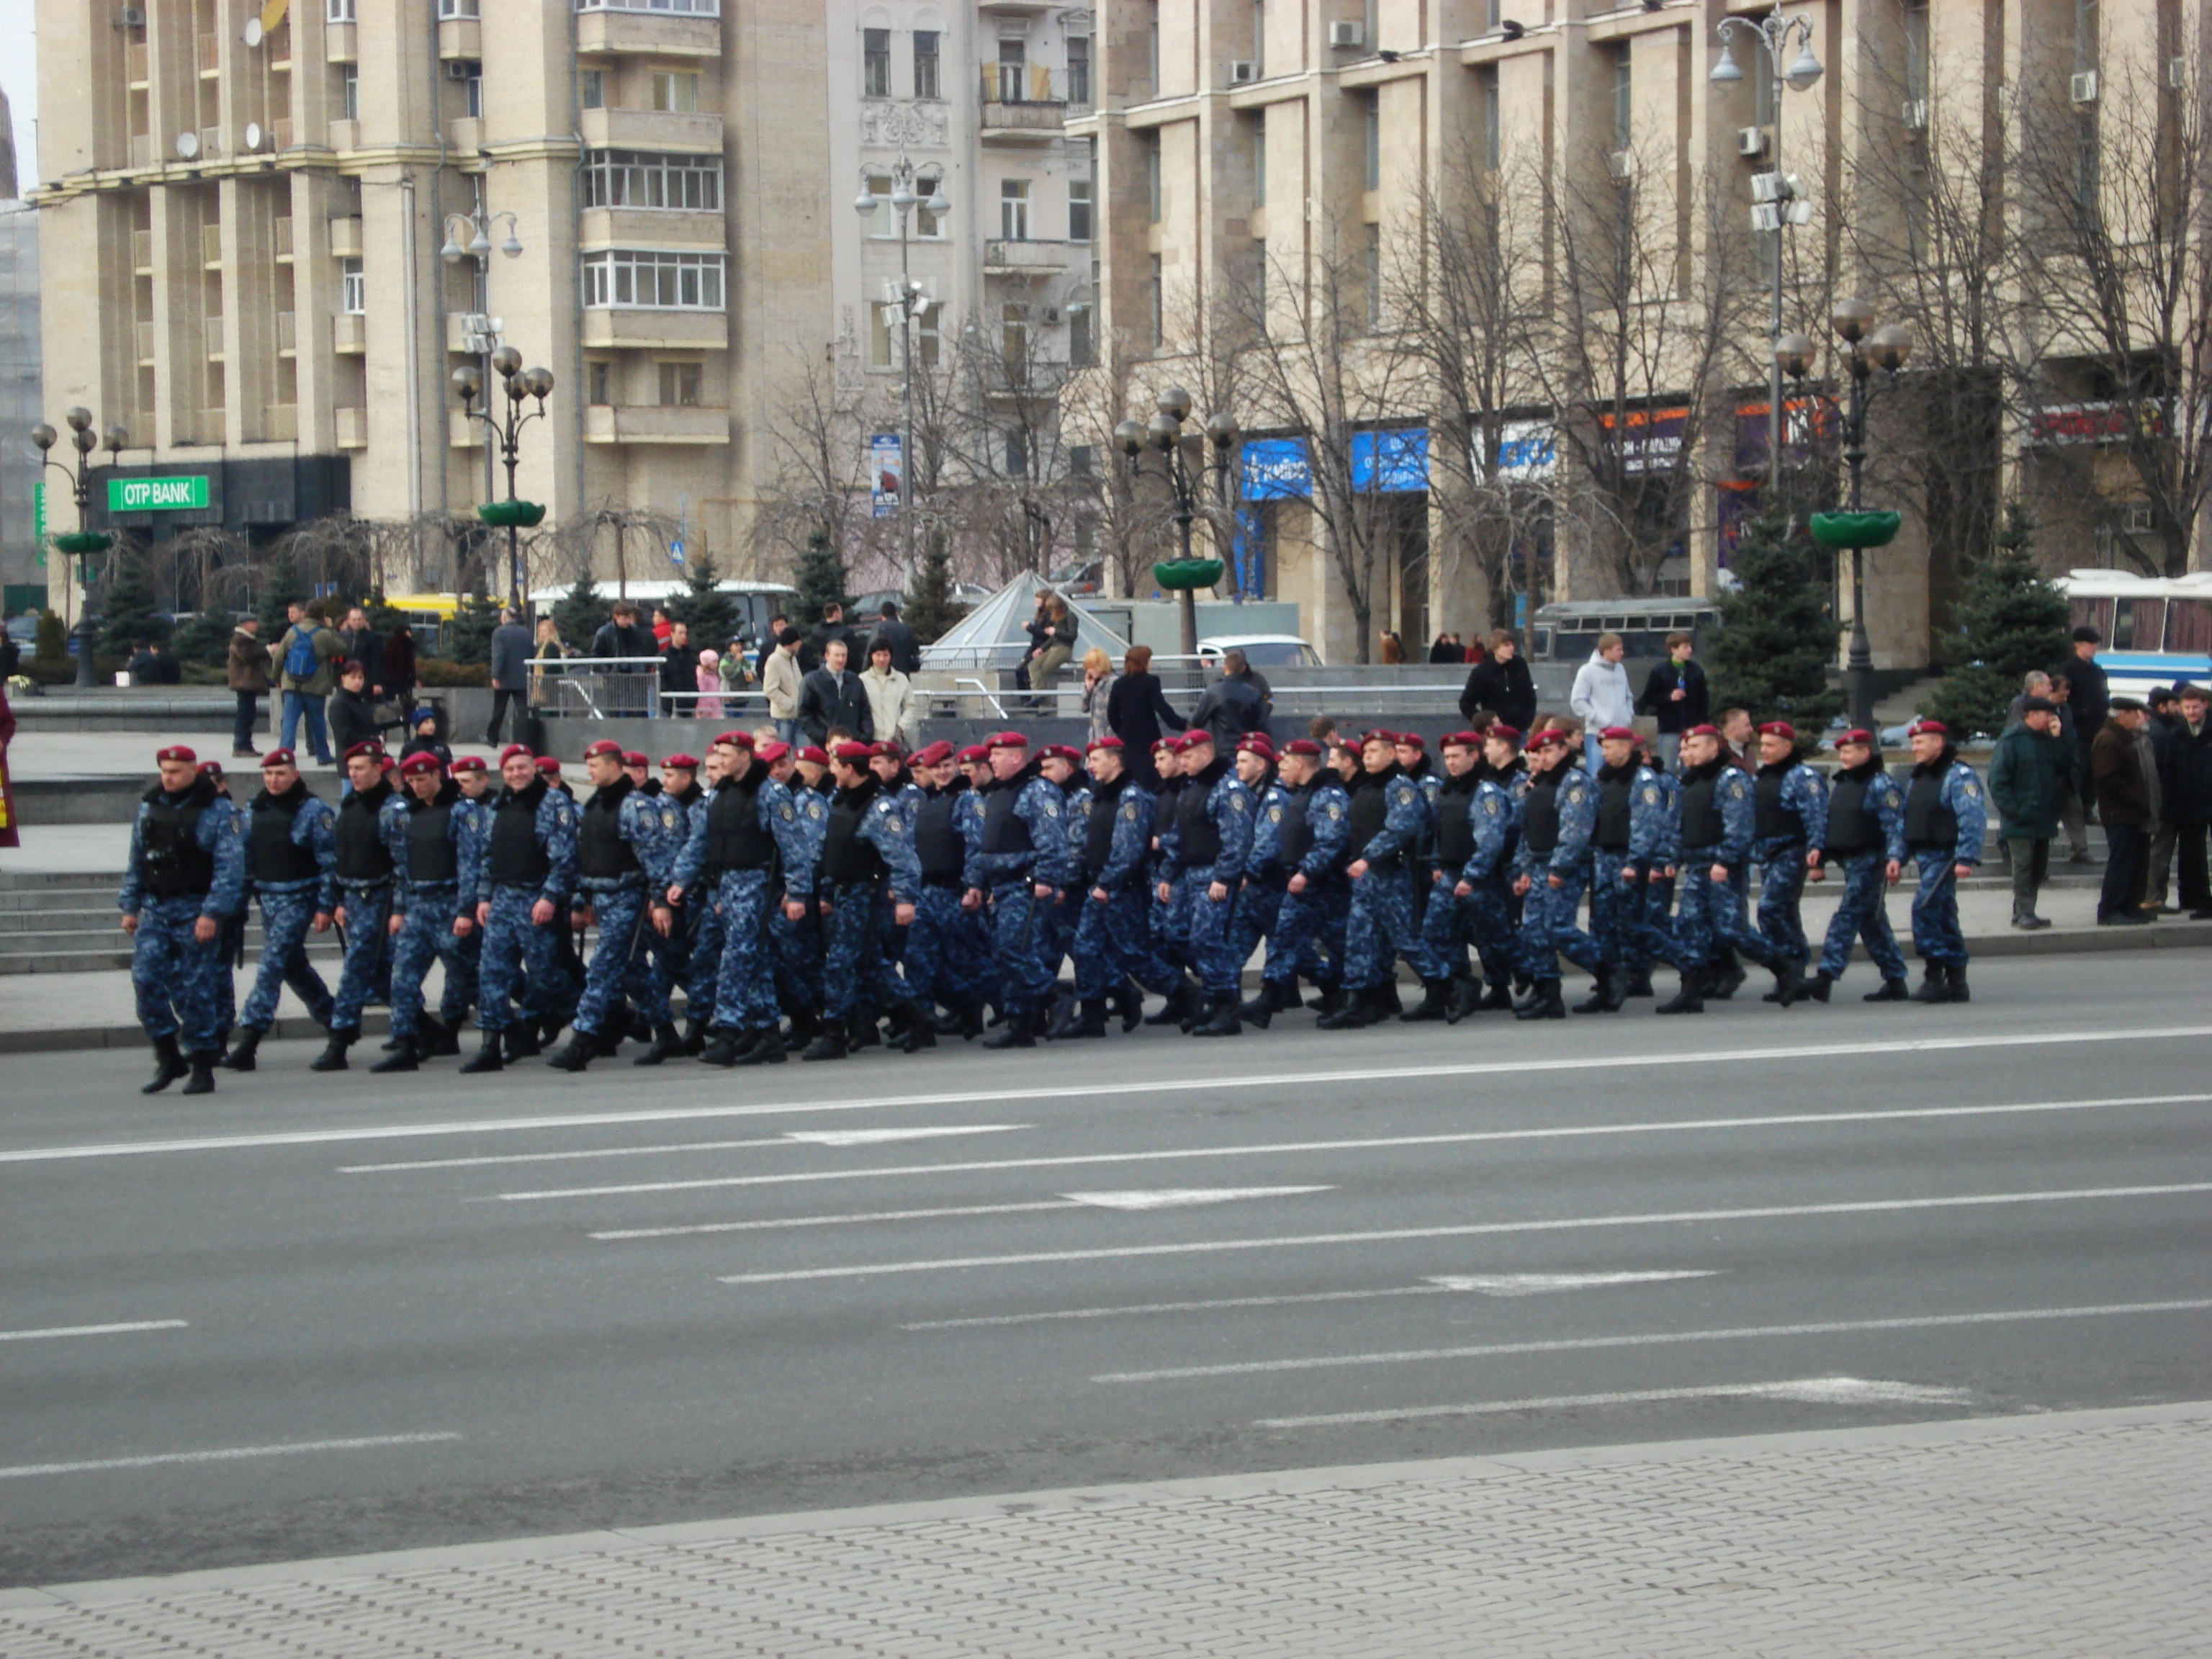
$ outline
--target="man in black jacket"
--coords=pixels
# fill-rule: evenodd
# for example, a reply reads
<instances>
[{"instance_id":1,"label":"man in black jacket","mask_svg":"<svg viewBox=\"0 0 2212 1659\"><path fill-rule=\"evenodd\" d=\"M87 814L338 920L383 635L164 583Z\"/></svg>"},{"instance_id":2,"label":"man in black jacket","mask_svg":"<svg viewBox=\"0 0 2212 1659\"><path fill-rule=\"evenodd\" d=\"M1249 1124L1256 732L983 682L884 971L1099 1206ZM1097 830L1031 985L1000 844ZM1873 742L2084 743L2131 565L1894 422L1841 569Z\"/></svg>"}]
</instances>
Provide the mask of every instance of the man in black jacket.
<instances>
[{"instance_id":1,"label":"man in black jacket","mask_svg":"<svg viewBox=\"0 0 2212 1659\"><path fill-rule=\"evenodd\" d=\"M896 671L910 676L920 670L920 648L914 630L902 621L897 604L885 599L879 607L879 619L872 638L890 644L892 650L891 665Z\"/></svg>"},{"instance_id":2,"label":"man in black jacket","mask_svg":"<svg viewBox=\"0 0 2212 1659\"><path fill-rule=\"evenodd\" d=\"M668 646L662 653L659 672L662 713L667 718L689 717L696 707L698 652L690 642L687 623L674 621L672 624Z\"/></svg>"},{"instance_id":3,"label":"man in black jacket","mask_svg":"<svg viewBox=\"0 0 2212 1659\"><path fill-rule=\"evenodd\" d=\"M2080 748L2080 763L2075 771L2087 817L2092 823L2096 819L2097 799L2089 750L2106 723L2111 698L2106 672L2094 660L2100 637L2094 628L2084 625L2072 630L2072 658L2058 665L2069 680L2072 723Z\"/></svg>"},{"instance_id":4,"label":"man in black jacket","mask_svg":"<svg viewBox=\"0 0 2212 1659\"><path fill-rule=\"evenodd\" d=\"M1682 732L1710 720L1709 687L1702 667L1693 660L1694 641L1691 633L1678 631L1668 635L1668 661L1652 669L1635 711L1656 719L1658 751L1663 768L1671 771L1676 767Z\"/></svg>"},{"instance_id":5,"label":"man in black jacket","mask_svg":"<svg viewBox=\"0 0 2212 1659\"><path fill-rule=\"evenodd\" d=\"M872 711L866 693L858 676L847 671L847 646L842 639L835 639L824 645L823 666L806 675L802 681L797 716L799 726L814 744L827 747L828 732L833 727L842 727L862 743L874 740Z\"/></svg>"},{"instance_id":6,"label":"man in black jacket","mask_svg":"<svg viewBox=\"0 0 2212 1659\"><path fill-rule=\"evenodd\" d=\"M2212 700L2204 687L2187 684L2178 690L2178 718L2161 744L2161 813L2174 830L2174 851L2179 869L2180 903L2192 920L2212 920L2212 880L2208 880L2208 829L2212 826L2212 720L2207 720Z\"/></svg>"},{"instance_id":7,"label":"man in black jacket","mask_svg":"<svg viewBox=\"0 0 2212 1659\"><path fill-rule=\"evenodd\" d=\"M1505 724L1524 732L1534 726L1538 700L1527 662L1518 659L1516 644L1510 632L1500 628L1488 637L1488 653L1471 671L1459 702L1462 716L1471 724L1479 712L1487 710Z\"/></svg>"},{"instance_id":8,"label":"man in black jacket","mask_svg":"<svg viewBox=\"0 0 2212 1659\"><path fill-rule=\"evenodd\" d=\"M607 672L608 678L602 683L607 713L646 716L651 706L648 684L641 678L650 672L650 665L635 659L658 658L660 653L649 628L639 624L636 606L628 600L617 600L610 620L597 631L592 642L591 655L598 659L629 659Z\"/></svg>"}]
</instances>

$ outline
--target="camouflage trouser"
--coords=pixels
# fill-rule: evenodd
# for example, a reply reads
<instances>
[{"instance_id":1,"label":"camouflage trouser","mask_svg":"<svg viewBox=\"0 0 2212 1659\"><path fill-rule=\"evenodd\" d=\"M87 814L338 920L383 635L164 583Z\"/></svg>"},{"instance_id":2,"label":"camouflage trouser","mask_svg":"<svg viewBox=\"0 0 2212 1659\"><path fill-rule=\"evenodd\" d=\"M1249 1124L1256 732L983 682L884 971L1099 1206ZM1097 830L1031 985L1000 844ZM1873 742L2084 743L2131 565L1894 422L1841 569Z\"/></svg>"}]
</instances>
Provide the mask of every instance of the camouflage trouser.
<instances>
[{"instance_id":1,"label":"camouflage trouser","mask_svg":"<svg viewBox=\"0 0 2212 1659\"><path fill-rule=\"evenodd\" d=\"M770 936L774 947L774 980L777 999L785 1012L817 1012L824 1007L824 965L825 933L814 896L804 900L806 913L802 920L793 922L778 908L770 922Z\"/></svg>"},{"instance_id":2,"label":"camouflage trouser","mask_svg":"<svg viewBox=\"0 0 2212 1659\"><path fill-rule=\"evenodd\" d=\"M1472 933L1469 901L1462 901L1452 891L1456 880L1450 871L1437 871L1430 876L1430 889L1419 925L1423 941L1449 977L1464 977L1468 968L1468 948Z\"/></svg>"},{"instance_id":3,"label":"camouflage trouser","mask_svg":"<svg viewBox=\"0 0 2212 1659\"><path fill-rule=\"evenodd\" d=\"M273 1024L283 988L288 984L318 1024L329 1024L334 1002L328 987L310 963L305 946L312 920L318 908L318 883L311 882L293 886L263 888L257 892L263 920L264 940L253 985L240 1012L240 1023L248 1030L266 1032Z\"/></svg>"},{"instance_id":4,"label":"camouflage trouser","mask_svg":"<svg viewBox=\"0 0 2212 1659\"><path fill-rule=\"evenodd\" d=\"M1155 896L1152 919L1152 937L1160 953L1181 969L1193 967L1189 940L1187 894L1173 866L1163 863L1154 875L1152 890L1156 896L1160 886L1166 886L1168 896L1163 900Z\"/></svg>"},{"instance_id":5,"label":"camouflage trouser","mask_svg":"<svg viewBox=\"0 0 2212 1659\"><path fill-rule=\"evenodd\" d=\"M388 1000L391 969L387 925L393 897L390 884L341 885L337 902L346 911L344 946L339 982L335 994L331 1021L333 1030L358 1031L364 1006L381 995Z\"/></svg>"},{"instance_id":6,"label":"camouflage trouser","mask_svg":"<svg viewBox=\"0 0 2212 1659\"><path fill-rule=\"evenodd\" d=\"M1267 983L1287 987L1301 975L1317 986L1334 987L1344 977L1350 894L1341 884L1310 884L1301 893L1285 890L1276 909L1262 977Z\"/></svg>"},{"instance_id":7,"label":"camouflage trouser","mask_svg":"<svg viewBox=\"0 0 2212 1659\"><path fill-rule=\"evenodd\" d=\"M1466 948L1471 944L1478 954L1482 977L1493 986L1510 983L1516 966L1516 933L1508 906L1508 895L1494 882L1473 884L1473 891L1462 897L1452 890L1452 885L1437 884L1431 895L1429 910L1424 919L1424 936L1450 975L1456 976L1467 971Z\"/></svg>"},{"instance_id":8,"label":"camouflage trouser","mask_svg":"<svg viewBox=\"0 0 2212 1659\"><path fill-rule=\"evenodd\" d=\"M1236 994L1244 958L1236 950L1236 914L1240 896L1233 884L1225 897L1218 901L1209 896L1212 866L1180 870L1174 884L1177 903L1184 916L1191 966L1208 994L1216 997Z\"/></svg>"},{"instance_id":9,"label":"camouflage trouser","mask_svg":"<svg viewBox=\"0 0 2212 1659\"><path fill-rule=\"evenodd\" d=\"M878 1012L903 1005L910 997L892 959L890 902L878 881L839 884L817 894L831 906L824 922L823 977L826 1014L842 1019L859 1009Z\"/></svg>"},{"instance_id":10,"label":"camouflage trouser","mask_svg":"<svg viewBox=\"0 0 2212 1659\"><path fill-rule=\"evenodd\" d=\"M989 994L989 945L978 915L960 908L964 888L925 884L917 896L915 923L906 931L903 963L907 983L917 999L953 1008L967 996Z\"/></svg>"},{"instance_id":11,"label":"camouflage trouser","mask_svg":"<svg viewBox=\"0 0 2212 1659\"><path fill-rule=\"evenodd\" d=\"M1919 848L1911 853L1918 878L1911 911L1911 934L1916 951L1925 963L1948 966L1965 966L1970 957L1959 918L1956 880L1954 871L1955 854L1953 849Z\"/></svg>"},{"instance_id":12,"label":"camouflage trouser","mask_svg":"<svg viewBox=\"0 0 2212 1659\"><path fill-rule=\"evenodd\" d=\"M660 977L645 945L644 936L652 933L647 890L637 884L609 889L580 890L578 901L590 904L598 930L598 943L586 969L585 982L572 1021L578 1034L591 1035L604 1030L611 1008L624 1000L653 1026L669 1023L668 986Z\"/></svg>"},{"instance_id":13,"label":"camouflage trouser","mask_svg":"<svg viewBox=\"0 0 2212 1659\"><path fill-rule=\"evenodd\" d=\"M1271 940L1278 926L1281 904L1286 894L1286 878L1277 873L1246 880L1238 895L1232 945L1240 967L1249 962L1264 941Z\"/></svg>"},{"instance_id":14,"label":"camouflage trouser","mask_svg":"<svg viewBox=\"0 0 2212 1659\"><path fill-rule=\"evenodd\" d=\"M1736 870L1730 870L1726 879L1715 880L1711 874L1718 848L1710 847L1684 850L1679 866L1677 912L1666 956L1679 969L1688 971L1716 963L1724 950L1732 948L1757 963L1771 968L1783 959L1777 947L1753 930L1747 919L1745 888Z\"/></svg>"},{"instance_id":15,"label":"camouflage trouser","mask_svg":"<svg viewBox=\"0 0 2212 1659\"><path fill-rule=\"evenodd\" d=\"M1591 894L1591 933L1603 963L1610 968L1632 971L1649 967L1651 957L1662 954L1662 940L1654 935L1646 921L1645 861L1634 860L1621 853L1600 850L1593 854Z\"/></svg>"},{"instance_id":16,"label":"camouflage trouser","mask_svg":"<svg viewBox=\"0 0 2212 1659\"><path fill-rule=\"evenodd\" d=\"M222 956L221 937L204 943L194 937L204 898L188 896L145 901L139 912L131 971L139 1021L149 1038L177 1036L185 1052L211 1054L222 1047L222 981L231 970Z\"/></svg>"},{"instance_id":17,"label":"camouflage trouser","mask_svg":"<svg viewBox=\"0 0 2212 1659\"><path fill-rule=\"evenodd\" d=\"M1758 926L1764 937L1788 958L1801 964L1809 957L1810 947L1802 923L1801 903L1808 877L1806 842L1793 839L1765 839L1754 844L1754 860L1760 872L1760 895L1757 915Z\"/></svg>"},{"instance_id":18,"label":"camouflage trouser","mask_svg":"<svg viewBox=\"0 0 2212 1659\"><path fill-rule=\"evenodd\" d=\"M1849 855L1841 861L1845 891L1826 931L1820 968L1830 978L1840 978L1848 966L1853 943L1863 937L1869 956L1884 979L1900 980L1907 977L1905 966L1887 920L1886 910L1886 858L1877 851Z\"/></svg>"},{"instance_id":19,"label":"camouflage trouser","mask_svg":"<svg viewBox=\"0 0 2212 1659\"><path fill-rule=\"evenodd\" d=\"M726 870L711 897L702 907L702 922L712 916L712 942L719 952L717 963L707 972L714 988L712 1002L694 1001L694 1017L729 1032L774 1029L780 1018L770 960L769 918L781 896L766 870ZM695 945L695 955L706 946Z\"/></svg>"},{"instance_id":20,"label":"camouflage trouser","mask_svg":"<svg viewBox=\"0 0 2212 1659\"><path fill-rule=\"evenodd\" d=\"M1530 886L1523 899L1521 943L1522 969L1534 980L1559 979L1558 957L1561 957L1595 974L1602 962L1595 939L1577 927L1577 912L1590 873L1587 864L1559 875L1560 886L1552 887L1549 878L1554 873L1547 865L1539 865L1530 874Z\"/></svg>"},{"instance_id":21,"label":"camouflage trouser","mask_svg":"<svg viewBox=\"0 0 2212 1659\"><path fill-rule=\"evenodd\" d=\"M690 889L678 921L688 925L688 935L684 948L688 971L684 981L689 1017L699 1026L717 1023L721 966L726 948L726 933L717 892L721 876L705 877Z\"/></svg>"},{"instance_id":22,"label":"camouflage trouser","mask_svg":"<svg viewBox=\"0 0 2212 1659\"><path fill-rule=\"evenodd\" d=\"M1060 899L1041 901L1039 927L1043 940L1043 953L1046 965L1056 977L1061 964L1072 953L1082 910L1080 890L1072 890Z\"/></svg>"},{"instance_id":23,"label":"camouflage trouser","mask_svg":"<svg viewBox=\"0 0 2212 1659\"><path fill-rule=\"evenodd\" d=\"M566 1012L565 985L555 984L566 977L560 961L560 936L567 930L567 915L560 910L544 926L534 924L531 913L542 894L537 887L508 884L492 887L489 892L489 919L485 927L480 960L477 1024L485 1031L501 1031L516 1019L534 1024Z\"/></svg>"},{"instance_id":24,"label":"camouflage trouser","mask_svg":"<svg viewBox=\"0 0 2212 1659\"><path fill-rule=\"evenodd\" d=\"M691 942L695 905L688 904L675 908L670 933L664 937L649 926L641 939L641 950L647 955L664 991L669 993L682 988L689 994L691 975ZM665 888L659 889L659 896L665 896Z\"/></svg>"},{"instance_id":25,"label":"camouflage trouser","mask_svg":"<svg viewBox=\"0 0 2212 1659\"><path fill-rule=\"evenodd\" d=\"M1156 951L1151 936L1150 925L1153 902L1141 884L1124 886L1102 902L1085 891L1073 948L1078 997L1085 1000L1103 998L1127 976L1146 989L1164 995L1179 982L1179 970Z\"/></svg>"},{"instance_id":26,"label":"camouflage trouser","mask_svg":"<svg viewBox=\"0 0 2212 1659\"><path fill-rule=\"evenodd\" d=\"M1040 938L1041 921L1031 881L1025 878L992 887L989 895L989 922L994 960L1001 981L1001 1007L1010 1014L1031 1014L1041 1009L1052 995L1054 974L1045 963Z\"/></svg>"},{"instance_id":27,"label":"camouflage trouser","mask_svg":"<svg viewBox=\"0 0 2212 1659\"><path fill-rule=\"evenodd\" d=\"M432 962L442 962L446 984L441 1012L456 1018L454 988L458 981L473 985L474 966L468 960L467 941L453 932L457 907L458 884L439 883L414 885L402 902L403 924L391 947L392 970L391 1030L393 1036L410 1041L418 1034L423 1007L422 987Z\"/></svg>"},{"instance_id":28,"label":"camouflage trouser","mask_svg":"<svg viewBox=\"0 0 2212 1659\"><path fill-rule=\"evenodd\" d=\"M1352 882L1349 912L1346 926L1343 982L1349 990L1367 990L1382 984L1394 975L1396 959L1403 955L1424 981L1447 976L1446 970L1421 939L1414 918L1412 871L1402 866L1389 870L1372 867Z\"/></svg>"}]
</instances>

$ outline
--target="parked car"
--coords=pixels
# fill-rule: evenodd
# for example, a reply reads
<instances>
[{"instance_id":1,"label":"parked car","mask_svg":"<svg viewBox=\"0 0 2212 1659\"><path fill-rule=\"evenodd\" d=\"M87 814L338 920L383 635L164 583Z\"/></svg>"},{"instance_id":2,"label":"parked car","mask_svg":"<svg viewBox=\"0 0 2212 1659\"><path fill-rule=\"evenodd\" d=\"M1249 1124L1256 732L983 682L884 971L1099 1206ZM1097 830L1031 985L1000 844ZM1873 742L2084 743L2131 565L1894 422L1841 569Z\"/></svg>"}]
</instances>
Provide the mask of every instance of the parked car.
<instances>
[{"instance_id":1,"label":"parked car","mask_svg":"<svg viewBox=\"0 0 2212 1659\"><path fill-rule=\"evenodd\" d=\"M1312 646L1299 636L1283 635L1212 635L1197 641L1198 658L1209 667L1218 664L1226 650L1242 650L1249 665L1262 670L1283 667L1318 667L1324 665Z\"/></svg>"}]
</instances>

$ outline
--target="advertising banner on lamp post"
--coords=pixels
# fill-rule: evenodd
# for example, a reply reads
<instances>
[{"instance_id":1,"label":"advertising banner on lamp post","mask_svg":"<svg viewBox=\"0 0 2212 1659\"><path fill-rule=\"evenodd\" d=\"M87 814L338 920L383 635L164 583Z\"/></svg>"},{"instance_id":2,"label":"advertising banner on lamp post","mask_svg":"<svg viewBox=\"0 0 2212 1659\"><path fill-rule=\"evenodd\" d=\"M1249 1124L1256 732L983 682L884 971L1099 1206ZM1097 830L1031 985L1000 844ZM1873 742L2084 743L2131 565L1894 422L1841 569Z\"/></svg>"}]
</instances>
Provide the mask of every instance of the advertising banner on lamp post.
<instances>
[{"instance_id":1,"label":"advertising banner on lamp post","mask_svg":"<svg viewBox=\"0 0 2212 1659\"><path fill-rule=\"evenodd\" d=\"M872 435L868 442L873 516L884 517L895 515L901 508L903 494L903 460L901 434L879 433Z\"/></svg>"}]
</instances>

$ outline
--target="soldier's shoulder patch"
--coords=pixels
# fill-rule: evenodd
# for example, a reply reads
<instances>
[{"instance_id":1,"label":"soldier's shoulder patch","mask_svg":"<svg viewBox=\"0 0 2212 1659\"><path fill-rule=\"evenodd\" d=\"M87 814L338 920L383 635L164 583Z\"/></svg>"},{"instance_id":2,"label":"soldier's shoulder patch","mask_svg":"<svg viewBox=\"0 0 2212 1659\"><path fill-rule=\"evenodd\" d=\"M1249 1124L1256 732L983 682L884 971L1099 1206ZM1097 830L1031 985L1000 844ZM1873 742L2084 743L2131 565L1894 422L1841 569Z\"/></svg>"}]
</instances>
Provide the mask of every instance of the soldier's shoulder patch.
<instances>
[{"instance_id":1,"label":"soldier's shoulder patch","mask_svg":"<svg viewBox=\"0 0 2212 1659\"><path fill-rule=\"evenodd\" d=\"M1134 799L1124 803L1121 807L1120 815L1123 819L1133 822L1139 817L1139 805Z\"/></svg>"},{"instance_id":2,"label":"soldier's shoulder patch","mask_svg":"<svg viewBox=\"0 0 2212 1659\"><path fill-rule=\"evenodd\" d=\"M1661 793L1656 782L1647 784L1643 790L1643 799L1647 805L1656 805L1660 801Z\"/></svg>"},{"instance_id":3,"label":"soldier's shoulder patch","mask_svg":"<svg viewBox=\"0 0 2212 1659\"><path fill-rule=\"evenodd\" d=\"M678 813L672 809L664 809L660 815L662 824L665 830L674 830L678 822Z\"/></svg>"},{"instance_id":4,"label":"soldier's shoulder patch","mask_svg":"<svg viewBox=\"0 0 2212 1659\"><path fill-rule=\"evenodd\" d=\"M883 821L887 830L893 833L899 833L901 830L900 819L895 812L885 812Z\"/></svg>"},{"instance_id":5,"label":"soldier's shoulder patch","mask_svg":"<svg viewBox=\"0 0 2212 1659\"><path fill-rule=\"evenodd\" d=\"M1980 791L1978 784L1972 776L1961 780L1961 791L1970 799L1978 799Z\"/></svg>"},{"instance_id":6,"label":"soldier's shoulder patch","mask_svg":"<svg viewBox=\"0 0 2212 1659\"><path fill-rule=\"evenodd\" d=\"M796 815L796 808L793 803L787 800L781 804L778 809L781 817L787 822L793 821Z\"/></svg>"},{"instance_id":7,"label":"soldier's shoulder patch","mask_svg":"<svg viewBox=\"0 0 2212 1659\"><path fill-rule=\"evenodd\" d=\"M1487 815L1496 816L1501 811L1500 800L1495 793L1486 793L1482 799L1483 809Z\"/></svg>"},{"instance_id":8,"label":"soldier's shoulder patch","mask_svg":"<svg viewBox=\"0 0 2212 1659\"><path fill-rule=\"evenodd\" d=\"M818 796L812 796L810 790L811 798L805 805L806 816L811 819L818 820L823 817L825 810Z\"/></svg>"},{"instance_id":9,"label":"soldier's shoulder patch","mask_svg":"<svg viewBox=\"0 0 2212 1659\"><path fill-rule=\"evenodd\" d=\"M1283 808L1279 805L1269 806L1267 816L1271 823L1279 823L1283 817Z\"/></svg>"},{"instance_id":10,"label":"soldier's shoulder patch","mask_svg":"<svg viewBox=\"0 0 2212 1659\"><path fill-rule=\"evenodd\" d=\"M1055 799L1048 798L1042 803L1043 810L1048 816L1057 817L1060 815L1061 809L1060 801Z\"/></svg>"},{"instance_id":11,"label":"soldier's shoulder patch","mask_svg":"<svg viewBox=\"0 0 2212 1659\"><path fill-rule=\"evenodd\" d=\"M1340 819L1343 815L1343 810L1338 803L1332 801L1326 805L1323 810L1327 817L1333 821Z\"/></svg>"},{"instance_id":12,"label":"soldier's shoulder patch","mask_svg":"<svg viewBox=\"0 0 2212 1659\"><path fill-rule=\"evenodd\" d=\"M1232 792L1228 798L1231 809L1238 812L1246 811L1249 799L1243 792Z\"/></svg>"}]
</instances>

